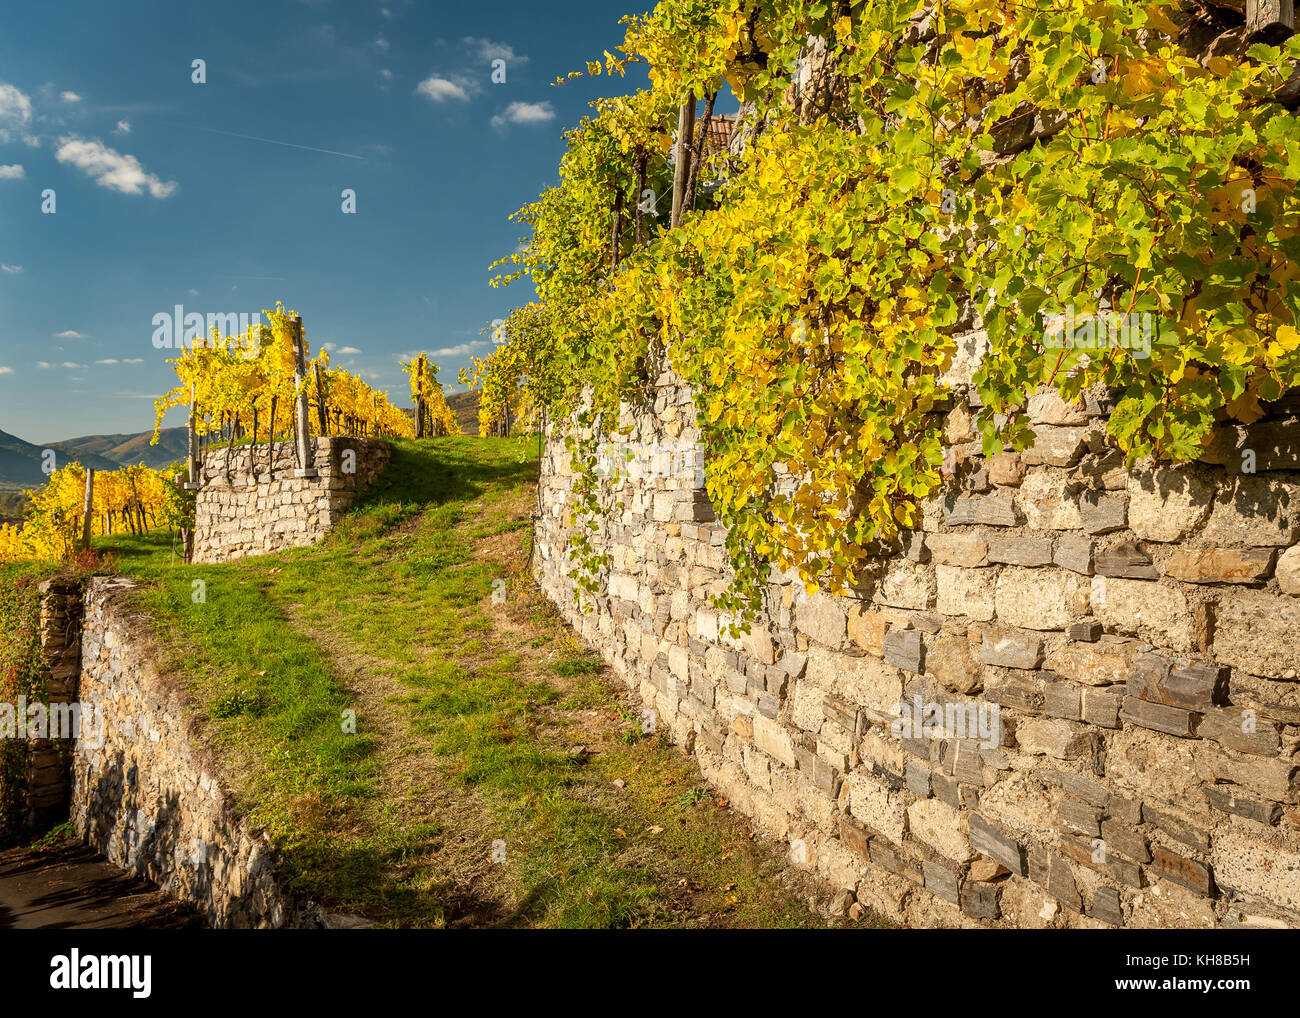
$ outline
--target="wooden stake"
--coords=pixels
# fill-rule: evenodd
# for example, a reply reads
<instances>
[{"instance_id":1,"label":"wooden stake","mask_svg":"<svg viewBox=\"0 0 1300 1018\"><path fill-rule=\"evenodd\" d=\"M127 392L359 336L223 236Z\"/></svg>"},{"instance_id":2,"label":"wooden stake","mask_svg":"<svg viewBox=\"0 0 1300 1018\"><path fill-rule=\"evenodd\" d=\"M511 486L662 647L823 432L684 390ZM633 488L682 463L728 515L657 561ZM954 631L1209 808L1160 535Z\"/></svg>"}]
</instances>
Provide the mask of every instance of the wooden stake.
<instances>
[{"instance_id":1,"label":"wooden stake","mask_svg":"<svg viewBox=\"0 0 1300 1018\"><path fill-rule=\"evenodd\" d=\"M634 242L637 247L641 246L645 241L643 195L646 188L647 154L642 148L638 148L636 154L636 169L637 179L634 215Z\"/></svg>"},{"instance_id":2,"label":"wooden stake","mask_svg":"<svg viewBox=\"0 0 1300 1018\"><path fill-rule=\"evenodd\" d=\"M81 543L84 549L89 549L91 542L94 475L94 469L87 468L85 472L85 481Z\"/></svg>"},{"instance_id":3,"label":"wooden stake","mask_svg":"<svg viewBox=\"0 0 1300 1018\"><path fill-rule=\"evenodd\" d=\"M676 228L680 223L684 208L685 191L689 169L691 146L695 117L695 95L689 91L680 106L677 134L671 218L671 228Z\"/></svg>"},{"instance_id":4,"label":"wooden stake","mask_svg":"<svg viewBox=\"0 0 1300 1018\"><path fill-rule=\"evenodd\" d=\"M309 437L309 421L308 398L306 382L306 366L302 319L296 315L293 321L294 332L295 384L296 399L295 403L294 426L299 475L306 477L317 477L314 467L315 457L315 449Z\"/></svg>"},{"instance_id":5,"label":"wooden stake","mask_svg":"<svg viewBox=\"0 0 1300 1018\"><path fill-rule=\"evenodd\" d=\"M198 471L197 422L196 385L192 381L191 386L190 410L188 426L188 478L191 485L198 482Z\"/></svg>"},{"instance_id":6,"label":"wooden stake","mask_svg":"<svg viewBox=\"0 0 1300 1018\"><path fill-rule=\"evenodd\" d=\"M424 438L425 430L425 404L423 392L423 379L425 358L422 354L417 361L417 390L416 413L416 439Z\"/></svg>"},{"instance_id":7,"label":"wooden stake","mask_svg":"<svg viewBox=\"0 0 1300 1018\"><path fill-rule=\"evenodd\" d=\"M269 453L268 460L268 474L271 479L274 479L274 461L275 451L274 430L278 396L273 394L271 399L270 412L270 418L268 428L269 439L268 446Z\"/></svg>"},{"instance_id":8,"label":"wooden stake","mask_svg":"<svg viewBox=\"0 0 1300 1018\"><path fill-rule=\"evenodd\" d=\"M621 231L622 215L625 197L621 189L617 192L613 212L613 222L611 234L611 269L616 269L619 261L620 250L619 237Z\"/></svg>"},{"instance_id":9,"label":"wooden stake","mask_svg":"<svg viewBox=\"0 0 1300 1018\"><path fill-rule=\"evenodd\" d=\"M699 169L703 161L706 140L712 116L717 93L715 92L707 97L704 118L701 122L691 162L684 195L684 204L686 209L694 208L695 189Z\"/></svg>"},{"instance_id":10,"label":"wooden stake","mask_svg":"<svg viewBox=\"0 0 1300 1018\"><path fill-rule=\"evenodd\" d=\"M325 436L328 430L325 389L323 375L319 361L314 364L314 371L317 393L317 409L321 436Z\"/></svg>"},{"instance_id":11,"label":"wooden stake","mask_svg":"<svg viewBox=\"0 0 1300 1018\"><path fill-rule=\"evenodd\" d=\"M1294 0L1247 0L1246 11L1246 28L1248 37L1251 41L1278 44L1294 33Z\"/></svg>"}]
</instances>

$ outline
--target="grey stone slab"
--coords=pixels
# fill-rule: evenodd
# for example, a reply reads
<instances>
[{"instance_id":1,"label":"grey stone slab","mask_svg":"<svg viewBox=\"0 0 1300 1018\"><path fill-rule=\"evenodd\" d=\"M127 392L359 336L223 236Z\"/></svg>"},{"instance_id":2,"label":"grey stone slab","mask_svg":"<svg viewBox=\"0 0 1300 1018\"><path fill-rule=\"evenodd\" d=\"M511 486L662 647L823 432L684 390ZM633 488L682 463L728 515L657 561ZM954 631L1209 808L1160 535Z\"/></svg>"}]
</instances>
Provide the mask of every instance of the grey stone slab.
<instances>
[{"instance_id":1,"label":"grey stone slab","mask_svg":"<svg viewBox=\"0 0 1300 1018\"><path fill-rule=\"evenodd\" d=\"M989 857L1013 873L1024 877L1028 873L1024 851L1018 842L995 827L978 814L972 814L969 823L969 836L972 849Z\"/></svg>"}]
</instances>

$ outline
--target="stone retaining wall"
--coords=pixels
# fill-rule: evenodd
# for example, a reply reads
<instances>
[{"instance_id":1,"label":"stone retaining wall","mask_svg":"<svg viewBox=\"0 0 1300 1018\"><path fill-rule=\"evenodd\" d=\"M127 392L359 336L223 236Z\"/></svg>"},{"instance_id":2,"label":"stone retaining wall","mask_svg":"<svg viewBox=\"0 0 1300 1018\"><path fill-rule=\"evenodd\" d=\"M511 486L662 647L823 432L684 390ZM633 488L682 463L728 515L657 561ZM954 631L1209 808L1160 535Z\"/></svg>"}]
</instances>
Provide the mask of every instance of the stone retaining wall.
<instances>
[{"instance_id":1,"label":"stone retaining wall","mask_svg":"<svg viewBox=\"0 0 1300 1018\"><path fill-rule=\"evenodd\" d=\"M183 688L153 667L148 621L123 602L136 585L126 578L93 578L86 595L81 645L80 701L97 713L103 711L102 736L77 740L73 762L71 818L79 835L121 868L150 880L175 897L193 903L215 927L272 928L291 923L293 908L279 887L269 844L234 818L213 759L195 730L194 711Z\"/></svg>"},{"instance_id":2,"label":"stone retaining wall","mask_svg":"<svg viewBox=\"0 0 1300 1018\"><path fill-rule=\"evenodd\" d=\"M1300 424L1283 410L1252 427L1225 429L1198 465L1129 470L1104 435L1107 400L1095 394L1076 407L1043 393L1031 405L1038 440L1030 453L981 457L965 388L945 419L955 477L925 508L923 528L876 561L857 597L808 596L792 576L774 576L753 632L733 641L710 600L730 575L723 536L703 491L691 394L664 375L653 404L623 409L632 473L609 498L616 507L595 539L611 560L592 614L575 611L567 555L573 473L563 442L553 435L544 456L535 571L544 590L700 764L706 777L767 834L790 842L795 863L813 867L866 904L910 925L1053 927L1300 926L1300 442ZM900 706L939 705L949 724L908 733L898 726ZM961 717L996 719L996 739L961 737ZM981 340L965 337L966 380Z\"/></svg>"},{"instance_id":3,"label":"stone retaining wall","mask_svg":"<svg viewBox=\"0 0 1300 1018\"><path fill-rule=\"evenodd\" d=\"M360 491L382 471L391 457L391 447L383 440L340 437L315 438L314 468L319 472L317 478L300 477L293 442L278 442L272 452L269 444L210 449L203 458L196 507L194 561L200 563L222 562L291 547L311 545L321 540L354 503Z\"/></svg>"},{"instance_id":4,"label":"stone retaining wall","mask_svg":"<svg viewBox=\"0 0 1300 1018\"><path fill-rule=\"evenodd\" d=\"M63 578L51 578L40 583L40 643L44 666L44 703L67 703L75 700L78 680L82 584ZM70 744L56 738L32 739L28 744L27 765L24 785L26 806L25 823L45 826L68 815Z\"/></svg>"}]
</instances>

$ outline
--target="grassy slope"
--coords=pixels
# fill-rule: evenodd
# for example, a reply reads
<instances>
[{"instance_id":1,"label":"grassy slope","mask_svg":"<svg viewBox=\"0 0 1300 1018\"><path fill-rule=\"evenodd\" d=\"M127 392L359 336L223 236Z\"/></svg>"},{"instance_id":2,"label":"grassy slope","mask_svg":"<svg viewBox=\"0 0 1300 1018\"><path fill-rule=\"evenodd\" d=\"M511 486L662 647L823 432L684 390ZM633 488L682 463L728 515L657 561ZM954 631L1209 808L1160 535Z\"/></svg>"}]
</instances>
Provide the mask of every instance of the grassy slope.
<instances>
[{"instance_id":1,"label":"grassy slope","mask_svg":"<svg viewBox=\"0 0 1300 1018\"><path fill-rule=\"evenodd\" d=\"M147 581L141 600L167 634L162 665L187 675L208 730L233 776L240 810L272 835L297 892L387 925L612 927L822 925L806 901L815 888L705 789L694 764L658 737L642 735L637 706L610 682L534 586L526 571L536 464L535 440L452 438L395 444L394 464L340 528L319 546L218 566L175 565L164 535L98 541L120 556L119 568ZM341 731L344 711L356 711L356 735ZM505 603L493 601L494 580L507 582ZM204 581L206 598L197 603L195 580ZM504 841L505 863L491 857Z\"/></svg>"}]
</instances>

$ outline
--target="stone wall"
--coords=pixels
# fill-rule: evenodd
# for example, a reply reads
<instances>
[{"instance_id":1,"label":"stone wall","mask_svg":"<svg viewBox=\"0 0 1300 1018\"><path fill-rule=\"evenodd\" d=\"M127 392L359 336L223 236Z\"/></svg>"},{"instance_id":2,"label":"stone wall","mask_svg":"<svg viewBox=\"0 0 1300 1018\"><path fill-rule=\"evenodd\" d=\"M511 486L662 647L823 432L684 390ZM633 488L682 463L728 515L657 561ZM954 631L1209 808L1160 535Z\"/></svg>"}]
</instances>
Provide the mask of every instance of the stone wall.
<instances>
[{"instance_id":1,"label":"stone wall","mask_svg":"<svg viewBox=\"0 0 1300 1018\"><path fill-rule=\"evenodd\" d=\"M196 494L195 563L212 563L272 552L281 548L311 545L321 540L354 503L360 491L384 469L391 456L391 447L383 440L340 437L315 438L314 478L300 476L293 442L276 442L273 455L269 444L209 449L202 460L200 487Z\"/></svg>"},{"instance_id":2,"label":"stone wall","mask_svg":"<svg viewBox=\"0 0 1300 1018\"><path fill-rule=\"evenodd\" d=\"M79 664L81 583L64 575L45 579L38 586L36 638L40 655L39 671L31 688L0 705L0 825L0 836L8 837L26 830L45 830L67 817L71 743L50 733L48 703L66 703L75 698ZM0 642L20 635L0 632ZM32 713L33 704L40 704L37 715Z\"/></svg>"},{"instance_id":3,"label":"stone wall","mask_svg":"<svg viewBox=\"0 0 1300 1018\"><path fill-rule=\"evenodd\" d=\"M57 576L40 583L40 639L44 668L44 699L46 703L69 703L76 699L79 666L82 583ZM28 746L28 764L25 782L27 822L38 825L47 824L68 815L70 744L55 738L31 740Z\"/></svg>"},{"instance_id":4,"label":"stone wall","mask_svg":"<svg viewBox=\"0 0 1300 1018\"><path fill-rule=\"evenodd\" d=\"M950 484L925 506L923 528L877 560L856 597L809 596L791 576L773 575L762 616L748 635L731 640L710 600L729 576L726 552L691 454L700 440L689 393L663 375L653 404L623 408L632 460L596 541L611 558L591 614L575 611L567 557L572 463L557 435L544 455L535 570L543 589L701 766L705 776L767 835L791 842L791 859L854 891L859 901L911 925L1048 927L1300 926L1300 487L1300 423L1283 411L1249 428L1224 429L1201 463L1177 469L1128 469L1104 436L1105 394L1071 407L1044 393L1031 404L1038 439L1029 454L982 458L965 387L944 422L955 457ZM940 705L946 721L908 733L898 725L903 706ZM997 721L994 739L965 728L957 707ZM965 378L979 353L976 335L963 341Z\"/></svg>"},{"instance_id":5,"label":"stone wall","mask_svg":"<svg viewBox=\"0 0 1300 1018\"><path fill-rule=\"evenodd\" d=\"M130 609L125 599L136 586L130 579L99 577L92 580L86 595L81 645L80 701L96 713L103 711L102 735L77 740L73 762L71 817L78 833L112 862L155 883L175 897L193 903L215 927L272 928L292 922L292 905L280 890L269 844L234 817L216 765L195 728L194 711L182 686L155 670L147 618Z\"/></svg>"}]
</instances>

